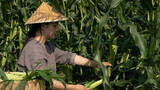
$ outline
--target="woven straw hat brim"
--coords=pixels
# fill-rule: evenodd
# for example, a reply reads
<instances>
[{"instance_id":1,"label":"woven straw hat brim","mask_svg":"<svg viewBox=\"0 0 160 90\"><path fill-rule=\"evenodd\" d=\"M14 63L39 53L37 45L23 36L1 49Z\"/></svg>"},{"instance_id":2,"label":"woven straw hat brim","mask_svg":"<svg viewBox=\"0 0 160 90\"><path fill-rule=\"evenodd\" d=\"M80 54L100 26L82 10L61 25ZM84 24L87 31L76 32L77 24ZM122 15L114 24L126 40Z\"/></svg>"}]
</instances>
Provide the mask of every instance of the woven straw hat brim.
<instances>
[{"instance_id":1,"label":"woven straw hat brim","mask_svg":"<svg viewBox=\"0 0 160 90\"><path fill-rule=\"evenodd\" d=\"M64 19L59 20L61 19L57 20L49 20L41 21L35 22L37 21L33 22L29 22L27 23L26 21L25 25L34 24L43 23L56 22L64 21L68 19L68 18Z\"/></svg>"},{"instance_id":2,"label":"woven straw hat brim","mask_svg":"<svg viewBox=\"0 0 160 90\"><path fill-rule=\"evenodd\" d=\"M33 14L27 21L25 24L25 25L34 24L42 23L57 22L67 20L68 18L63 15L55 10L54 8L43 2Z\"/></svg>"}]
</instances>

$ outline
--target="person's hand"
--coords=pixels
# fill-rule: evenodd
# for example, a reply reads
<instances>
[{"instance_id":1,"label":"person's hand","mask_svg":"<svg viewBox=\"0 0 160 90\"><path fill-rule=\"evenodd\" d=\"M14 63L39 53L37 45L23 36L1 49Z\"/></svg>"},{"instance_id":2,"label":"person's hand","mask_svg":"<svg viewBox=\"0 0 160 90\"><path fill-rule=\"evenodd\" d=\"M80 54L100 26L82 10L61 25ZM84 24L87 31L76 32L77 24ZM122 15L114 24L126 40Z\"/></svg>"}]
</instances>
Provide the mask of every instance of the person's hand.
<instances>
[{"instance_id":1,"label":"person's hand","mask_svg":"<svg viewBox=\"0 0 160 90\"><path fill-rule=\"evenodd\" d=\"M75 86L75 90L88 90L90 89L82 85L73 85Z\"/></svg>"},{"instance_id":2,"label":"person's hand","mask_svg":"<svg viewBox=\"0 0 160 90\"><path fill-rule=\"evenodd\" d=\"M107 67L109 66L112 67L112 66L113 65L108 62L102 62L103 65ZM99 67L98 65L97 68L101 69L100 65Z\"/></svg>"},{"instance_id":3,"label":"person's hand","mask_svg":"<svg viewBox=\"0 0 160 90\"><path fill-rule=\"evenodd\" d=\"M112 66L113 65L108 62L102 62L103 65L107 67L109 66L112 67Z\"/></svg>"}]
</instances>

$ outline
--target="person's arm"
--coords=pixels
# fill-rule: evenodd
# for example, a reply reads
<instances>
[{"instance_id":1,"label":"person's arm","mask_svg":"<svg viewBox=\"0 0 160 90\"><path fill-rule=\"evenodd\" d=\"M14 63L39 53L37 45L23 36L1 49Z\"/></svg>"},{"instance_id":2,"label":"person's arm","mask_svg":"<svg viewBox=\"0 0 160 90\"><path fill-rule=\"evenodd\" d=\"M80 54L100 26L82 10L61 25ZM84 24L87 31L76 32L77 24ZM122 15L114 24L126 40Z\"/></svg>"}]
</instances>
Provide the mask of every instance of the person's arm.
<instances>
[{"instance_id":1,"label":"person's arm","mask_svg":"<svg viewBox=\"0 0 160 90\"><path fill-rule=\"evenodd\" d=\"M83 57L78 55L76 55L75 58L75 65L83 66L94 67L98 67L99 69L99 67L96 63L96 62ZM106 62L101 62L106 66L112 66L110 63Z\"/></svg>"},{"instance_id":2,"label":"person's arm","mask_svg":"<svg viewBox=\"0 0 160 90\"><path fill-rule=\"evenodd\" d=\"M74 85L66 84L66 90L89 90L89 88L84 87L86 86L80 85ZM54 86L54 90L65 90L65 88L61 82L56 80L53 80L53 86L54 84L53 88Z\"/></svg>"}]
</instances>

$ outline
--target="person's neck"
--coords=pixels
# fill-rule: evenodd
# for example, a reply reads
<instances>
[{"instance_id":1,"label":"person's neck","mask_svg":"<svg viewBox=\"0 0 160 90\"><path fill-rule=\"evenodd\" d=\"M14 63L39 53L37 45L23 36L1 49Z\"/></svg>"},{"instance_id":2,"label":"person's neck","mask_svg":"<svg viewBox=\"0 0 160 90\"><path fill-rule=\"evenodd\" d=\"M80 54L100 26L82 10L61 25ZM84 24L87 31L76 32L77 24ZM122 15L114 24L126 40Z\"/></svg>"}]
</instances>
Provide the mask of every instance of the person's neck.
<instances>
[{"instance_id":1,"label":"person's neck","mask_svg":"<svg viewBox=\"0 0 160 90\"><path fill-rule=\"evenodd\" d=\"M41 43L43 46L45 44L46 40L47 39L43 36L39 35L40 36L37 36L33 39L35 39Z\"/></svg>"}]
</instances>

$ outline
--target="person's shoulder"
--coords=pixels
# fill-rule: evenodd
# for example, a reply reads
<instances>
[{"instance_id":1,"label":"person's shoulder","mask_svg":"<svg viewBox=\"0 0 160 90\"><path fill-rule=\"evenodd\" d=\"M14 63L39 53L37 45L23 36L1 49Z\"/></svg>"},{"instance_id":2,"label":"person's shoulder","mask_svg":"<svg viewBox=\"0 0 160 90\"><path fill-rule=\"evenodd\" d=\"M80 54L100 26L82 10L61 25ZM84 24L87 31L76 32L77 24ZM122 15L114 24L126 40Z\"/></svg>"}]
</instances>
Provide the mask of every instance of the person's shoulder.
<instances>
[{"instance_id":1,"label":"person's shoulder","mask_svg":"<svg viewBox=\"0 0 160 90\"><path fill-rule=\"evenodd\" d=\"M26 44L24 48L29 49L41 48L41 44L37 41L33 39L31 40Z\"/></svg>"}]
</instances>

